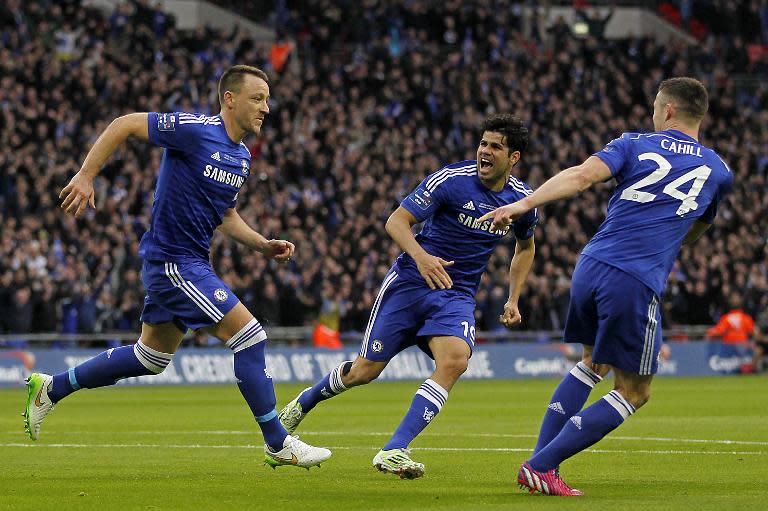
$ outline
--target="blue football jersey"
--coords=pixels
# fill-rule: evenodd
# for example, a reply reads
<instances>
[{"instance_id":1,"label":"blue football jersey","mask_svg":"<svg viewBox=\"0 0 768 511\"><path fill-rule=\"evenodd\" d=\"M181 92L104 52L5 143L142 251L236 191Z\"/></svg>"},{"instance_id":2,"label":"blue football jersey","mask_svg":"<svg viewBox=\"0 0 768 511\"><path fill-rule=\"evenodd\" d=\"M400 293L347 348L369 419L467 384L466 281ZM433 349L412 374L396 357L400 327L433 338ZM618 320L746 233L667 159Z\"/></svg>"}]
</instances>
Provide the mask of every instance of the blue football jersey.
<instances>
[{"instance_id":1,"label":"blue football jersey","mask_svg":"<svg viewBox=\"0 0 768 511\"><path fill-rule=\"evenodd\" d=\"M718 204L731 189L733 177L730 169L714 151L700 144L694 139L676 130L669 130L650 134L625 133L594 154L607 164L617 182L617 186L608 206L607 216L597 233L584 248L583 253L620 269L636 277L661 296L669 273L686 234L697 219L711 224L716 214Z\"/></svg>"},{"instance_id":2,"label":"blue football jersey","mask_svg":"<svg viewBox=\"0 0 768 511\"><path fill-rule=\"evenodd\" d=\"M150 144L165 147L156 187L150 227L141 240L139 253L143 259L178 263L193 259L209 260L210 242L214 231L221 223L226 210L235 206L238 192L250 173L251 155L246 145L230 140L220 116L208 116L177 112L179 113L149 113L148 126Z\"/></svg>"},{"instance_id":3,"label":"blue football jersey","mask_svg":"<svg viewBox=\"0 0 768 511\"><path fill-rule=\"evenodd\" d=\"M467 160L449 165L425 178L416 189L400 203L424 226L415 238L427 253L455 263L446 269L453 282L453 288L474 295L492 252L510 228L498 232L493 228L491 219L480 223L477 219L486 213L506 204L515 202L532 193L532 188L512 175L501 191L495 192L485 187L479 179L475 160ZM527 239L532 236L538 220L538 210L532 210L512 224L512 228L517 239ZM404 253L397 258L398 274L403 278L417 281L427 285L410 256Z\"/></svg>"}]
</instances>

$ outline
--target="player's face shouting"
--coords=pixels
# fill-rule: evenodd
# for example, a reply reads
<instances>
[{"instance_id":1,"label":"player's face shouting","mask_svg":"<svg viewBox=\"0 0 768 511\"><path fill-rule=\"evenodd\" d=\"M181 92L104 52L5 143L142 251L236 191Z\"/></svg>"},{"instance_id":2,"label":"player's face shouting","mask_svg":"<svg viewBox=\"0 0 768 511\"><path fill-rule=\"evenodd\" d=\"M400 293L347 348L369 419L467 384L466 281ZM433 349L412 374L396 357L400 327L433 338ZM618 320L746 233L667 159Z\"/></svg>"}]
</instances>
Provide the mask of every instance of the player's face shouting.
<instances>
[{"instance_id":1,"label":"player's face shouting","mask_svg":"<svg viewBox=\"0 0 768 511\"><path fill-rule=\"evenodd\" d=\"M502 183L506 181L510 169L519 158L520 152L514 151L510 154L505 138L501 133L486 131L483 135L477 150L477 169L480 179L488 185L494 185L501 181Z\"/></svg>"},{"instance_id":2,"label":"player's face shouting","mask_svg":"<svg viewBox=\"0 0 768 511\"><path fill-rule=\"evenodd\" d=\"M246 75L240 91L236 96L235 107L235 117L238 123L239 127L247 133L259 134L265 117L269 112L268 99L269 101L269 87L267 83L259 77L252 75Z\"/></svg>"}]
</instances>

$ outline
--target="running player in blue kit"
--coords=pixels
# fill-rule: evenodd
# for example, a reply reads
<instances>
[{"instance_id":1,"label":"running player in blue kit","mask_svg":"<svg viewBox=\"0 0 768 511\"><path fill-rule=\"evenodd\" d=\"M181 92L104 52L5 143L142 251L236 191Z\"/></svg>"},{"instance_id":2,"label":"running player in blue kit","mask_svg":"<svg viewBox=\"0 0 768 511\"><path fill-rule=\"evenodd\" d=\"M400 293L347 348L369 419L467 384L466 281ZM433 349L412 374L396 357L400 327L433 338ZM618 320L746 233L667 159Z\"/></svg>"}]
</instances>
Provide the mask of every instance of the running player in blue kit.
<instances>
[{"instance_id":1,"label":"running player in blue kit","mask_svg":"<svg viewBox=\"0 0 768 511\"><path fill-rule=\"evenodd\" d=\"M165 148L156 189L150 228L141 239L140 254L143 259L142 278L146 292L140 338L135 344L111 349L65 372L52 376L35 372L27 379L28 395L24 416L27 431L32 440L37 440L42 421L60 400L79 389L109 386L124 378L161 373L169 364L187 329L203 329L227 344L234 351L234 370L240 390L262 431L265 442L266 462L272 466L291 465L306 467L317 465L331 456L330 450L310 446L287 433L277 418L273 383L266 369L264 352L267 336L264 329L213 270L209 262L210 242L216 229L230 238L279 262L288 261L295 250L292 243L282 240L268 240L248 226L236 211L237 195L250 173L251 154L241 140L248 134L259 134L264 118L268 113L269 88L266 74L256 67L237 65L226 70L220 78L218 90L221 109L219 115L209 116L186 113L135 113L116 118L101 135L88 154L80 170L60 194L63 210L80 218L89 204L95 208L93 181L105 162L128 137L132 136Z\"/></svg>"},{"instance_id":2,"label":"running player in blue kit","mask_svg":"<svg viewBox=\"0 0 768 511\"><path fill-rule=\"evenodd\" d=\"M708 109L707 91L699 81L691 78L672 78L661 83L653 105L653 134L625 133L580 165L566 169L547 181L533 195L483 216L500 229L526 214L531 209L572 195L613 177L618 185L609 203L606 220L583 250L573 274L570 306L564 332L565 341L583 344L583 357L557 387L545 413L534 454L519 470L518 483L529 490L554 495L577 496L583 493L570 487L559 477L559 465L565 460L594 444L619 426L649 400L651 382L657 370L662 338L660 304L668 276L681 245L696 241L714 220L718 204L731 189L733 177L728 167L716 153L698 142L700 125ZM582 411L592 389L612 368L615 376L614 390Z\"/></svg>"},{"instance_id":3,"label":"running player in blue kit","mask_svg":"<svg viewBox=\"0 0 768 511\"><path fill-rule=\"evenodd\" d=\"M400 205L387 221L386 230L403 251L386 275L374 304L357 360L343 362L312 387L304 390L280 412L279 417L291 434L307 414L320 402L335 396L354 386L366 384L377 378L394 356L407 347L416 345L435 360L436 370L419 388L404 418L392 437L372 461L376 468L408 479L423 476L425 465L411 460L407 446L439 413L452 387L467 368L474 344L475 329L474 322L475 296L482 274L495 247L510 230L509 225L496 231L490 221L480 222L478 217L504 204L522 199L532 193L531 188L510 174L528 145L528 132L520 119L511 115L492 115L483 124L477 159L452 164L427 177ZM530 211L512 224L517 246L510 267L509 297L500 320L509 328L521 321L518 299L534 257L534 229L537 223L537 211ZM421 232L414 237L411 226L424 221Z\"/></svg>"}]
</instances>

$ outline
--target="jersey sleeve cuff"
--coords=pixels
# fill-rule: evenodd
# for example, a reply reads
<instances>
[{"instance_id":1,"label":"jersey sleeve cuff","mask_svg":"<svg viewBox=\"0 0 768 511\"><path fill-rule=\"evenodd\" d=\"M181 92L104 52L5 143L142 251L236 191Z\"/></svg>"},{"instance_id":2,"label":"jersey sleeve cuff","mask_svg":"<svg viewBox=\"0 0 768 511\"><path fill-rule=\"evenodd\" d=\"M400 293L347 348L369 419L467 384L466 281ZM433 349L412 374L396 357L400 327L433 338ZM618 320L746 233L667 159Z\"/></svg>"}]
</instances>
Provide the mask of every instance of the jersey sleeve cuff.
<instances>
[{"instance_id":1,"label":"jersey sleeve cuff","mask_svg":"<svg viewBox=\"0 0 768 511\"><path fill-rule=\"evenodd\" d=\"M419 221L417 222L423 222L426 218L426 216L423 216L424 210L422 210L413 204L406 198L406 199L401 202L400 206L407 210L410 213Z\"/></svg>"},{"instance_id":2,"label":"jersey sleeve cuff","mask_svg":"<svg viewBox=\"0 0 768 511\"><path fill-rule=\"evenodd\" d=\"M597 157L607 165L613 177L615 177L618 172L621 168L616 168L616 164L609 159L604 153L600 152L601 153L595 153L593 156Z\"/></svg>"},{"instance_id":3,"label":"jersey sleeve cuff","mask_svg":"<svg viewBox=\"0 0 768 511\"><path fill-rule=\"evenodd\" d=\"M153 145L157 145L157 113L153 112L149 112L147 116L148 139L149 143Z\"/></svg>"}]
</instances>

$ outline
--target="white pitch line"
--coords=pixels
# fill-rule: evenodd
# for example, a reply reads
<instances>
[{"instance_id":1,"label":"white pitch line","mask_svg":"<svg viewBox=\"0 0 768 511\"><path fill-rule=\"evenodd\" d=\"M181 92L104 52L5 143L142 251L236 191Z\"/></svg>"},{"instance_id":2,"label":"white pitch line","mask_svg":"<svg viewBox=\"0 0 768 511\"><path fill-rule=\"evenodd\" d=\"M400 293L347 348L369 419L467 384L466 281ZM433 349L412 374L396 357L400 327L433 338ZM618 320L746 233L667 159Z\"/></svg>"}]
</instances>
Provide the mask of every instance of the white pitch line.
<instances>
[{"instance_id":1,"label":"white pitch line","mask_svg":"<svg viewBox=\"0 0 768 511\"><path fill-rule=\"evenodd\" d=\"M157 449L161 448L172 449L263 449L262 445L213 445L191 444L76 444L67 444L61 443L49 444L0 443L0 447L22 448L144 448ZM584 452L603 454L601 453L616 453L629 454L633 453L678 455L679 454L728 455L765 455L765 452L755 451L695 451L673 450L621 450L599 449L589 449ZM469 448L447 447L424 447L412 449L421 452L443 452L447 451L454 452L530 452L529 448ZM328 448L334 450L377 450L379 447L361 446L329 446Z\"/></svg>"},{"instance_id":2,"label":"white pitch line","mask_svg":"<svg viewBox=\"0 0 768 511\"><path fill-rule=\"evenodd\" d=\"M608 436L600 441L643 441L672 442L702 444L768 446L768 441L757 441L718 439L700 439L661 437L624 436ZM138 431L126 431L121 434L134 435L151 435L155 436L166 435L224 435L228 436L245 435L259 435L258 430L233 430L229 431L215 430L168 430L162 431L140 430ZM428 433L418 435L422 437L503 438L537 439L537 435L527 434L481 433L464 434L454 433ZM301 434L310 435L341 436L372 436L376 437L391 436L392 432L361 432L339 431L302 431ZM111 435L115 432L102 431L98 432L90 431L60 431L56 434ZM19 434L19 431L2 431L0 434Z\"/></svg>"}]
</instances>

